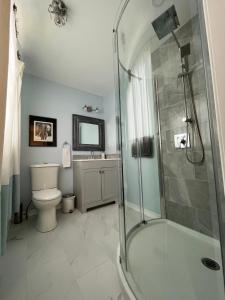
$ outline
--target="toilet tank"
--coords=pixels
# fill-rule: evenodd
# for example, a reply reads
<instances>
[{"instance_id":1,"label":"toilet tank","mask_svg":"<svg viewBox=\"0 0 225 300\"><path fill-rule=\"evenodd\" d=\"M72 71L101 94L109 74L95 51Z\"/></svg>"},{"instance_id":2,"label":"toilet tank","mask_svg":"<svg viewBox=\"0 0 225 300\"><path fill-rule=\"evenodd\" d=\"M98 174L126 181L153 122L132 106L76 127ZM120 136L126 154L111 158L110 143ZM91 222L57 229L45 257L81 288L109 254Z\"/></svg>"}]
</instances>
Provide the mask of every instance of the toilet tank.
<instances>
[{"instance_id":1,"label":"toilet tank","mask_svg":"<svg viewBox=\"0 0 225 300\"><path fill-rule=\"evenodd\" d=\"M36 191L54 188L57 188L58 184L58 178L59 164L39 164L35 165L30 165L31 171L31 177L32 191Z\"/></svg>"}]
</instances>

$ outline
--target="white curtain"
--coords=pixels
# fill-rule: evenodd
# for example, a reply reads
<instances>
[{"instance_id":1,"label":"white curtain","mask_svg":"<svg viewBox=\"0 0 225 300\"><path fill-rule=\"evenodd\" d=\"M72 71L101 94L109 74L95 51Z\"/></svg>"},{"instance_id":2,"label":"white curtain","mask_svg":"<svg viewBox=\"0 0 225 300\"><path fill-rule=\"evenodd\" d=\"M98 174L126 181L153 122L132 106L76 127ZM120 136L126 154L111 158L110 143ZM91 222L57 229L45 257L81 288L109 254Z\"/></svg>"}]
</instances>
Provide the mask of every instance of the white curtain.
<instances>
[{"instance_id":1,"label":"white curtain","mask_svg":"<svg viewBox=\"0 0 225 300\"><path fill-rule=\"evenodd\" d=\"M132 69L132 73L137 77L131 77L131 81L128 87L127 94L127 105L128 125L128 129L129 139L132 143L136 138L138 139L144 137L149 137L153 134L152 121L151 121L153 110L150 106L152 102L153 92L152 84L151 67L151 60L150 51L145 50L142 54L137 60L133 68Z\"/></svg>"},{"instance_id":2,"label":"white curtain","mask_svg":"<svg viewBox=\"0 0 225 300\"><path fill-rule=\"evenodd\" d=\"M3 147L2 173L1 182L0 205L0 217L1 221L0 228L0 242L1 254L4 253L6 245L8 223L15 212L19 212L20 202L20 135L21 127L20 129L21 107L21 89L24 66L24 63L17 59L17 43L15 25L15 18L11 2L10 23L10 33L9 56L8 77L6 106L5 127Z\"/></svg>"}]
</instances>

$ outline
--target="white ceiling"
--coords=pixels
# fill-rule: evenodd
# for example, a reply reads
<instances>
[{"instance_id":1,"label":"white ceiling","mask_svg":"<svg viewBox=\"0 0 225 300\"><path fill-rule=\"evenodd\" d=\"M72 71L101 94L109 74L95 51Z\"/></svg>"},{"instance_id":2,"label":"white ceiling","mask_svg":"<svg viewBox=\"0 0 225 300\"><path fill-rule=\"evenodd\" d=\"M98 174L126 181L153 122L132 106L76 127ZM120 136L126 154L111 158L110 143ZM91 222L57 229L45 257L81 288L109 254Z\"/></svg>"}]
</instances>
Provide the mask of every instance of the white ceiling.
<instances>
[{"instance_id":1,"label":"white ceiling","mask_svg":"<svg viewBox=\"0 0 225 300\"><path fill-rule=\"evenodd\" d=\"M188 22L191 18L197 14L197 4L196 0L137 0L132 2L131 0L124 13L120 23L118 32L119 40L119 47L120 59L125 67L128 69L131 68L134 62L133 60L139 52L144 46L148 46L152 52L168 39L171 38L171 33L161 40L159 40L152 26L152 21L154 20L174 4L175 6L180 24L181 27ZM179 26L178 30L181 28Z\"/></svg>"},{"instance_id":2,"label":"white ceiling","mask_svg":"<svg viewBox=\"0 0 225 300\"><path fill-rule=\"evenodd\" d=\"M91 93L104 96L111 92L114 86L113 63L112 31L116 16L121 0L64 0L69 9L68 23L63 27L58 28L50 18L48 11L48 6L52 0L17 0L18 14L17 14L20 44L22 57L26 65L26 72L34 75Z\"/></svg>"}]
</instances>

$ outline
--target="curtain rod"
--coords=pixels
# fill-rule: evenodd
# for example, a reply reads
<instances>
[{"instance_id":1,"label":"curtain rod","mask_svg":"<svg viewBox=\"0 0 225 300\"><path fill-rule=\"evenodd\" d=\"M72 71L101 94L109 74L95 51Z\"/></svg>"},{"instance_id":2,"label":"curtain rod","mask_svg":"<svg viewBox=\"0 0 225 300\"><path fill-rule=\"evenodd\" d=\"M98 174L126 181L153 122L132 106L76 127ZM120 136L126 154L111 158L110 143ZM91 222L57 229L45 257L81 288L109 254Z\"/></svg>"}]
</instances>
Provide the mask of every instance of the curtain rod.
<instances>
[{"instance_id":1,"label":"curtain rod","mask_svg":"<svg viewBox=\"0 0 225 300\"><path fill-rule=\"evenodd\" d=\"M15 26L16 38L18 42L19 42L18 38L19 34L18 30L16 17L17 13L17 7L15 3L13 5L13 10L15 17ZM18 60L21 60L21 55L18 49L17 52L17 56Z\"/></svg>"},{"instance_id":2,"label":"curtain rod","mask_svg":"<svg viewBox=\"0 0 225 300\"><path fill-rule=\"evenodd\" d=\"M130 81L131 77L141 80L142 80L142 78L132 73L133 72L129 69L130 70L127 70L120 60L121 59L117 59L119 60L119 64L124 71L128 74L129 78Z\"/></svg>"}]
</instances>

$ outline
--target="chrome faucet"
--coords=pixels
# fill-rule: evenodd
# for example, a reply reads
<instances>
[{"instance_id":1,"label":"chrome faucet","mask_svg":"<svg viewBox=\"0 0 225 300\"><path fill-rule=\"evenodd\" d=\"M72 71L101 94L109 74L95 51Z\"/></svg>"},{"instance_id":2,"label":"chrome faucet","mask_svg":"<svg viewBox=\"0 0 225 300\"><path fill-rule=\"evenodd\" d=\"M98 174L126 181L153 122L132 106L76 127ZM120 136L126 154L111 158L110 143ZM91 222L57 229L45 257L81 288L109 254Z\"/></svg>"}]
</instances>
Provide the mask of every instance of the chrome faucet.
<instances>
[{"instance_id":1,"label":"chrome faucet","mask_svg":"<svg viewBox=\"0 0 225 300\"><path fill-rule=\"evenodd\" d=\"M94 151L91 151L91 159L94 159Z\"/></svg>"}]
</instances>

